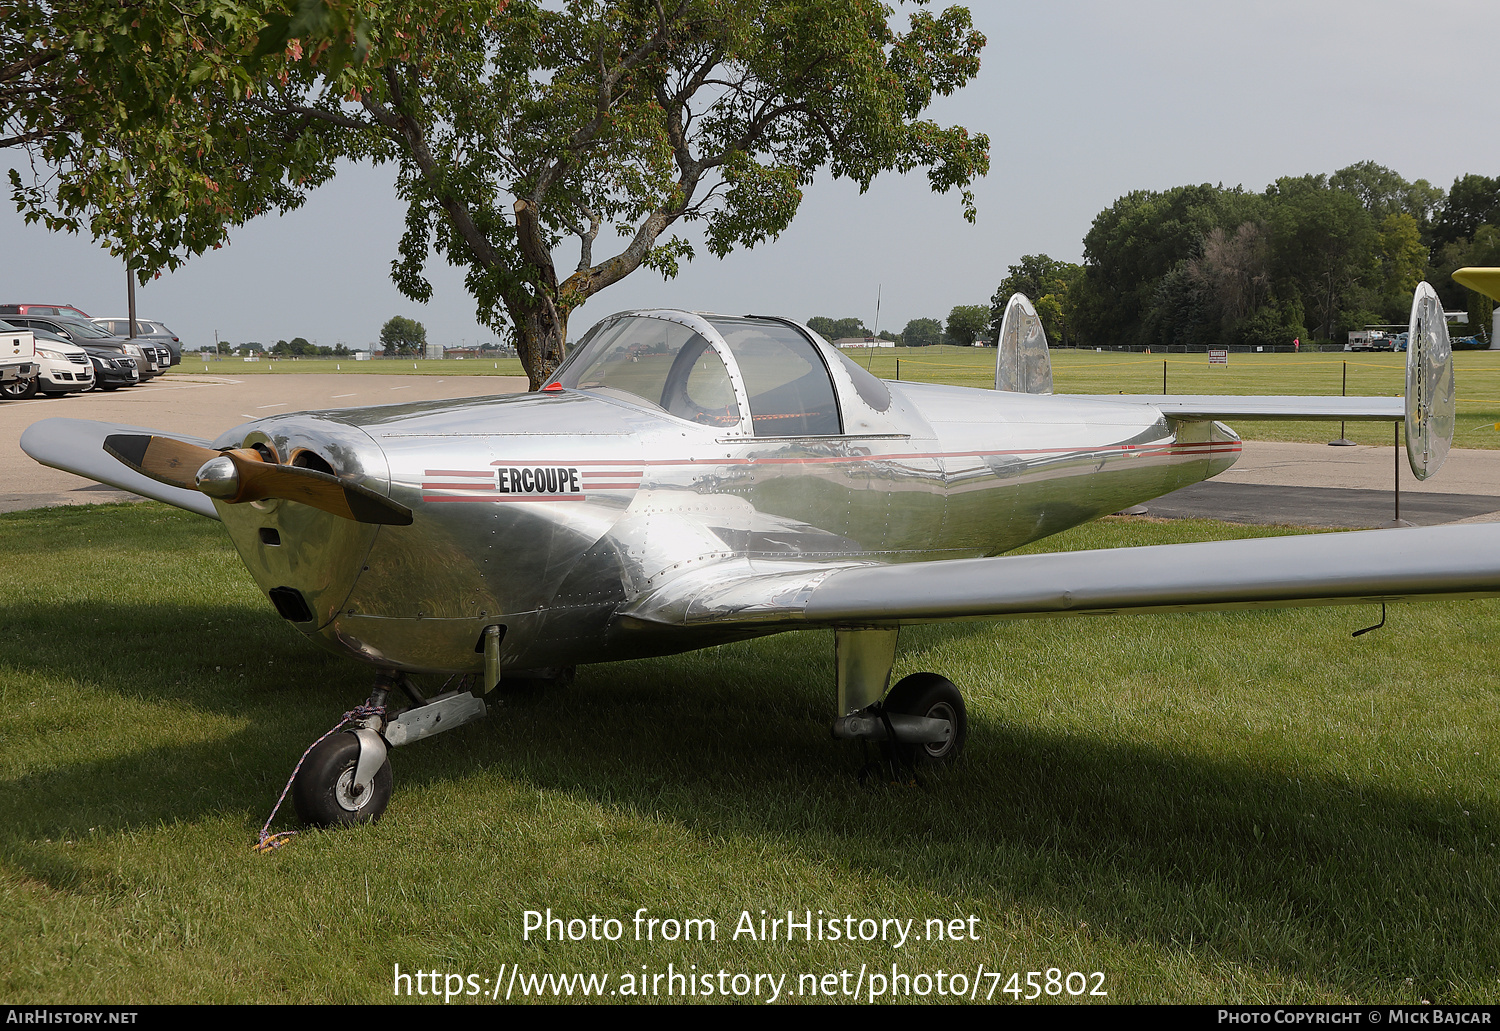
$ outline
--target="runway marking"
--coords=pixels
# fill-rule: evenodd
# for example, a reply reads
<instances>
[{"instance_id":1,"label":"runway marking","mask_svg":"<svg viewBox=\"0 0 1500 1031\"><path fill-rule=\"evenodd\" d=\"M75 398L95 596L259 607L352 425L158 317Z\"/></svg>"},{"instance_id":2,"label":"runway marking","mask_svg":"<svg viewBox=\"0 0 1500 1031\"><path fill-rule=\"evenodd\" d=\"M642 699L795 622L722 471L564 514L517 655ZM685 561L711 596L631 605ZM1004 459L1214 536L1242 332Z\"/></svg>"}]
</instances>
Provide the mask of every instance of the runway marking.
<instances>
[{"instance_id":1,"label":"runway marking","mask_svg":"<svg viewBox=\"0 0 1500 1031\"><path fill-rule=\"evenodd\" d=\"M405 389L409 389L414 385L406 385L400 386L389 388L395 390Z\"/></svg>"},{"instance_id":2,"label":"runway marking","mask_svg":"<svg viewBox=\"0 0 1500 1031\"><path fill-rule=\"evenodd\" d=\"M260 406L257 406L257 410L261 410L274 407L279 407L287 405L289 403L284 402L280 403L277 403Z\"/></svg>"},{"instance_id":3,"label":"runway marking","mask_svg":"<svg viewBox=\"0 0 1500 1031\"><path fill-rule=\"evenodd\" d=\"M342 398L346 397L357 396L357 393L348 393L350 394L332 395L331 398L334 399Z\"/></svg>"}]
</instances>

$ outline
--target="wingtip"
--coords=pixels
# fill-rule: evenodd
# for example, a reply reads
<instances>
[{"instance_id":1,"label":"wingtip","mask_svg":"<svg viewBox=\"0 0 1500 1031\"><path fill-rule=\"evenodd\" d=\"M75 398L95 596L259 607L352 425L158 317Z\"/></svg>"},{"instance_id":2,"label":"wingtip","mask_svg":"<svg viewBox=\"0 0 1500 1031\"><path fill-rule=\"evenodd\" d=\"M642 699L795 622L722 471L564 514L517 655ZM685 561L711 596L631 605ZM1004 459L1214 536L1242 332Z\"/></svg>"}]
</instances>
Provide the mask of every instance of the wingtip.
<instances>
[{"instance_id":1,"label":"wingtip","mask_svg":"<svg viewBox=\"0 0 1500 1031\"><path fill-rule=\"evenodd\" d=\"M1495 300L1500 301L1500 268L1490 267L1465 267L1452 272L1452 279L1462 285Z\"/></svg>"}]
</instances>

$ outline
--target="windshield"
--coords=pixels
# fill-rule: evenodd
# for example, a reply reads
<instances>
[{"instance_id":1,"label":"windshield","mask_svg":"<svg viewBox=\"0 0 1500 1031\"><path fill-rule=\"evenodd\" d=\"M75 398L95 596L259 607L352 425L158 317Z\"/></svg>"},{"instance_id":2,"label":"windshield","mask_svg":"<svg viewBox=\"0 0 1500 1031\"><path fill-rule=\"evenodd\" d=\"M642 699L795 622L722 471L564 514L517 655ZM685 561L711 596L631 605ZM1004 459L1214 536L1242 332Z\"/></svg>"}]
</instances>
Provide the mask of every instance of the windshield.
<instances>
[{"instance_id":1,"label":"windshield","mask_svg":"<svg viewBox=\"0 0 1500 1031\"><path fill-rule=\"evenodd\" d=\"M57 322L70 333L78 337L94 339L113 339L113 335L86 321L70 319L58 319Z\"/></svg>"}]
</instances>

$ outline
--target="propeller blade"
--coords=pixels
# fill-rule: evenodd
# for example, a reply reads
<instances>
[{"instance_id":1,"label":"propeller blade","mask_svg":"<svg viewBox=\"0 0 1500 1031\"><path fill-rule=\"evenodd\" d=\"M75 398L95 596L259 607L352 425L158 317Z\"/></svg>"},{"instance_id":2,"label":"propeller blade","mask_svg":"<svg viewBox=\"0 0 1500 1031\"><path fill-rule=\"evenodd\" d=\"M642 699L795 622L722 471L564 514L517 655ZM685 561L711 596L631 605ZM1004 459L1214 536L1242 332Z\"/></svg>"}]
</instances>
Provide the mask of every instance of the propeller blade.
<instances>
[{"instance_id":1,"label":"propeller blade","mask_svg":"<svg viewBox=\"0 0 1500 1031\"><path fill-rule=\"evenodd\" d=\"M105 438L104 450L123 464L159 482L201 492L229 504L277 498L292 501L356 522L390 525L410 525L414 519L409 509L374 491L316 470L268 462L256 450L247 448L221 452L162 436L138 434L112 434Z\"/></svg>"},{"instance_id":2,"label":"propeller blade","mask_svg":"<svg viewBox=\"0 0 1500 1031\"><path fill-rule=\"evenodd\" d=\"M295 501L353 521L390 525L411 525L413 518L410 510L375 491L345 481L332 475L303 467L266 463L254 452L247 449L227 452L224 456L234 463L239 482L239 490L233 501L252 501L276 498Z\"/></svg>"},{"instance_id":3,"label":"propeller blade","mask_svg":"<svg viewBox=\"0 0 1500 1031\"><path fill-rule=\"evenodd\" d=\"M105 438L103 449L110 455L129 467L159 482L187 489L197 489L196 473L203 464L219 455L217 451L168 437L142 434L111 434Z\"/></svg>"}]
</instances>

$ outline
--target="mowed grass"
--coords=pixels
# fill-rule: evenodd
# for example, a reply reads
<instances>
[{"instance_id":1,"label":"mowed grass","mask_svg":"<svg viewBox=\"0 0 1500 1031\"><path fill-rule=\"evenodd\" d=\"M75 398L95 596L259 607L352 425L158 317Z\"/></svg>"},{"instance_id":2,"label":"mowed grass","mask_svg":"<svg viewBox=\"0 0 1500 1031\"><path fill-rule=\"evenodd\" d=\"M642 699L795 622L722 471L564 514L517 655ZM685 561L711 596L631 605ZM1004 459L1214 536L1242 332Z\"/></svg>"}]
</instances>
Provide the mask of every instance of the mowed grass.
<instances>
[{"instance_id":1,"label":"mowed grass","mask_svg":"<svg viewBox=\"0 0 1500 1031\"><path fill-rule=\"evenodd\" d=\"M302 749L369 691L368 670L320 651L280 620L250 581L217 524L155 504L47 510L0 516L4 626L0 658L0 997L8 1002L390 1002L394 968L492 977L519 963L522 973L662 974L668 969L789 976L782 992L797 1001L798 975L869 971L976 973L1102 971L1109 1002L1492 1002L1500 992L1500 820L1496 602L1391 607L1387 627L1354 640L1349 633L1380 618L1373 607L940 625L903 630L897 672L939 670L965 688L971 728L965 762L916 786L859 785L859 749L828 740L834 698L831 633L790 634L663 659L581 669L573 687L496 706L489 719L393 753L397 794L379 825L303 836L269 856L248 849ZM978 941L768 943L730 937L742 910L916 920L977 916ZM1277 532L1215 523L1106 520L1045 541L1042 550L1132 545ZM522 941L523 911L550 908L560 916L624 920L623 941ZM630 918L643 906L651 917L716 919L716 942L634 942Z\"/></svg>"}]
</instances>

